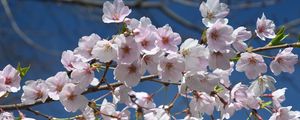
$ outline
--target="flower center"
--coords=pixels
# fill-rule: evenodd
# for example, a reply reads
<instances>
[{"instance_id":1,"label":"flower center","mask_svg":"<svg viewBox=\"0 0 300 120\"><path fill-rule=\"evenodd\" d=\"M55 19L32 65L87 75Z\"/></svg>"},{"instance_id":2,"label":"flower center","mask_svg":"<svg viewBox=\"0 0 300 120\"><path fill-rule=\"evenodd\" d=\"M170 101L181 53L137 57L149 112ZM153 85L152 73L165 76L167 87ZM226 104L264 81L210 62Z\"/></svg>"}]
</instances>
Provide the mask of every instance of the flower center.
<instances>
[{"instance_id":1,"label":"flower center","mask_svg":"<svg viewBox=\"0 0 300 120\"><path fill-rule=\"evenodd\" d=\"M256 64L257 62L257 60L253 57L252 57L248 59L250 64Z\"/></svg>"},{"instance_id":2,"label":"flower center","mask_svg":"<svg viewBox=\"0 0 300 120\"><path fill-rule=\"evenodd\" d=\"M129 46L126 46L122 48L122 49L125 54L129 54L130 53L130 49Z\"/></svg>"},{"instance_id":3,"label":"flower center","mask_svg":"<svg viewBox=\"0 0 300 120\"><path fill-rule=\"evenodd\" d=\"M211 33L211 37L213 40L217 40L219 37L219 35L217 31L216 30Z\"/></svg>"},{"instance_id":4,"label":"flower center","mask_svg":"<svg viewBox=\"0 0 300 120\"><path fill-rule=\"evenodd\" d=\"M173 67L173 64L169 62L167 63L166 64L166 69L169 70Z\"/></svg>"},{"instance_id":5,"label":"flower center","mask_svg":"<svg viewBox=\"0 0 300 120\"><path fill-rule=\"evenodd\" d=\"M144 47L148 46L149 42L147 40L143 40L141 43L142 46Z\"/></svg>"},{"instance_id":6,"label":"flower center","mask_svg":"<svg viewBox=\"0 0 300 120\"><path fill-rule=\"evenodd\" d=\"M5 84L8 85L12 83L12 79L8 77L5 79Z\"/></svg>"},{"instance_id":7,"label":"flower center","mask_svg":"<svg viewBox=\"0 0 300 120\"><path fill-rule=\"evenodd\" d=\"M162 37L162 43L165 44L169 44L169 38L167 37Z\"/></svg>"},{"instance_id":8,"label":"flower center","mask_svg":"<svg viewBox=\"0 0 300 120\"><path fill-rule=\"evenodd\" d=\"M136 67L137 66L131 65L128 67L129 73L135 73L137 69Z\"/></svg>"},{"instance_id":9,"label":"flower center","mask_svg":"<svg viewBox=\"0 0 300 120\"><path fill-rule=\"evenodd\" d=\"M73 93L71 93L67 98L68 100L73 101L76 97L77 95Z\"/></svg>"}]
</instances>

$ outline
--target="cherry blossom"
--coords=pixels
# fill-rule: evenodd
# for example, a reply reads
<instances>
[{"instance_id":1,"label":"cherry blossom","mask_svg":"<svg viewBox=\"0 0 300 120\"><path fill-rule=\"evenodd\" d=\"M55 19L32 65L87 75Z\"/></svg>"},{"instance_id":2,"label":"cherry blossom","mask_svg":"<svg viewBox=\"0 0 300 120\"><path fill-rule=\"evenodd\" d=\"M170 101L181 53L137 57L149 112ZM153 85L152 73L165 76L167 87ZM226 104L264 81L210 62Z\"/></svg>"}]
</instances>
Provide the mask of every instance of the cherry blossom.
<instances>
[{"instance_id":1,"label":"cherry blossom","mask_svg":"<svg viewBox=\"0 0 300 120\"><path fill-rule=\"evenodd\" d=\"M116 44L112 44L112 42L105 39L98 41L94 47L91 53L93 57L99 59L100 62L108 62L117 58L117 52L118 46Z\"/></svg>"},{"instance_id":2,"label":"cherry blossom","mask_svg":"<svg viewBox=\"0 0 300 120\"><path fill-rule=\"evenodd\" d=\"M160 28L158 28L157 32L160 37L157 42L157 46L162 50L168 53L172 53L177 52L178 49L177 44L178 46L181 42L181 38L179 34L174 32L173 32L172 28L168 25L166 25Z\"/></svg>"},{"instance_id":3,"label":"cherry blossom","mask_svg":"<svg viewBox=\"0 0 300 120\"><path fill-rule=\"evenodd\" d=\"M74 54L79 56L83 61L88 61L92 59L92 51L96 43L101 40L101 37L94 33L93 33L89 36L85 36L81 37L78 43L78 47L74 50Z\"/></svg>"},{"instance_id":4,"label":"cherry blossom","mask_svg":"<svg viewBox=\"0 0 300 120\"><path fill-rule=\"evenodd\" d=\"M279 75L281 72L285 72L292 73L294 72L294 65L298 63L298 55L292 53L293 48L291 47L287 48L283 49L285 50L279 52L276 56L274 60L271 62L270 66L271 70L275 75Z\"/></svg>"},{"instance_id":5,"label":"cherry blossom","mask_svg":"<svg viewBox=\"0 0 300 120\"><path fill-rule=\"evenodd\" d=\"M256 34L261 40L265 40L267 38L271 39L276 37L276 35L274 31L275 31L275 25L273 21L266 18L267 17L263 14L262 13L262 17L257 19L256 27L256 31L255 29Z\"/></svg>"},{"instance_id":6,"label":"cherry blossom","mask_svg":"<svg viewBox=\"0 0 300 120\"><path fill-rule=\"evenodd\" d=\"M59 72L54 76L50 77L46 80L46 84L48 85L49 90L48 94L51 99L55 100L59 100L59 94L64 86L66 84L71 82L71 80L68 76L66 72Z\"/></svg>"},{"instance_id":7,"label":"cherry blossom","mask_svg":"<svg viewBox=\"0 0 300 120\"><path fill-rule=\"evenodd\" d=\"M144 74L145 70L145 69L142 68L140 62L138 61L136 61L130 64L118 64L115 70L114 71L114 79L118 80L122 82L128 87L132 87L137 85L140 81L141 76Z\"/></svg>"},{"instance_id":8,"label":"cherry blossom","mask_svg":"<svg viewBox=\"0 0 300 120\"><path fill-rule=\"evenodd\" d=\"M182 57L178 54L174 53L175 54L169 54L168 56L164 57L160 60L160 62L158 66L159 76L160 77L162 81L171 82L178 82L182 77L183 76L182 73L184 71L185 67L184 61Z\"/></svg>"},{"instance_id":9,"label":"cherry blossom","mask_svg":"<svg viewBox=\"0 0 300 120\"><path fill-rule=\"evenodd\" d=\"M113 3L111 3L107 1L103 4L103 13L104 13L102 17L103 22L106 23L118 23L122 22L125 18L126 17L131 13L131 9L127 8L129 7L124 5L123 0L114 0Z\"/></svg>"},{"instance_id":10,"label":"cherry blossom","mask_svg":"<svg viewBox=\"0 0 300 120\"><path fill-rule=\"evenodd\" d=\"M75 112L79 109L83 109L88 103L88 99L84 97L84 96L80 94L85 91L84 90L84 89L72 83L69 83L65 84L62 90L59 94L59 99L62 104L64 107L66 111L71 112Z\"/></svg>"},{"instance_id":11,"label":"cherry blossom","mask_svg":"<svg viewBox=\"0 0 300 120\"><path fill-rule=\"evenodd\" d=\"M88 86L89 86L94 78L94 72L95 68L90 66L90 64L82 62L77 62L79 63L74 64L75 70L72 71L71 76L71 77L73 81L73 83L78 84L82 87L84 88Z\"/></svg>"},{"instance_id":12,"label":"cherry blossom","mask_svg":"<svg viewBox=\"0 0 300 120\"><path fill-rule=\"evenodd\" d=\"M236 70L240 72L245 72L248 79L254 79L258 77L261 73L263 73L267 72L267 67L262 56L255 53L251 53L245 52L246 53L242 53L241 56L236 65Z\"/></svg>"},{"instance_id":13,"label":"cherry blossom","mask_svg":"<svg viewBox=\"0 0 300 120\"><path fill-rule=\"evenodd\" d=\"M252 31L247 31L245 27L241 26L243 27L239 27L233 31L232 35L235 39L235 40L232 45L236 51L241 52L245 52L248 46L245 42L246 40L250 39L252 35L251 32Z\"/></svg>"},{"instance_id":14,"label":"cherry blossom","mask_svg":"<svg viewBox=\"0 0 300 120\"><path fill-rule=\"evenodd\" d=\"M287 107L282 107L278 109L276 113L273 113L269 120L299 120L300 118L300 112L298 111L291 111L291 108L293 107L289 106Z\"/></svg>"},{"instance_id":15,"label":"cherry blossom","mask_svg":"<svg viewBox=\"0 0 300 120\"><path fill-rule=\"evenodd\" d=\"M149 73L154 74L158 74L158 69L157 69L159 62L161 58L162 56L163 58L163 53L161 52L159 52L153 55L150 55L144 54L141 60L142 64L142 67L146 67L145 68Z\"/></svg>"},{"instance_id":16,"label":"cherry blossom","mask_svg":"<svg viewBox=\"0 0 300 120\"><path fill-rule=\"evenodd\" d=\"M191 114L192 112L192 116L197 117L201 116L201 113L205 113L209 115L212 115L214 110L214 108L215 98L210 96L207 94L203 92L198 92L194 93L195 95L192 99L190 103L189 102L190 110Z\"/></svg>"},{"instance_id":17,"label":"cherry blossom","mask_svg":"<svg viewBox=\"0 0 300 120\"><path fill-rule=\"evenodd\" d=\"M260 77L256 80L252 82L249 88L249 91L255 95L255 96L259 96L263 94L264 92L265 94L266 89L270 90L271 91L275 91L276 89L274 85L276 82L276 81L272 76L264 75Z\"/></svg>"},{"instance_id":18,"label":"cherry blossom","mask_svg":"<svg viewBox=\"0 0 300 120\"><path fill-rule=\"evenodd\" d=\"M84 120L95 120L96 118L94 112L94 110L90 107L88 105L83 109L81 109L83 117Z\"/></svg>"},{"instance_id":19,"label":"cherry blossom","mask_svg":"<svg viewBox=\"0 0 300 120\"><path fill-rule=\"evenodd\" d=\"M244 107L250 109L248 108L255 109L259 109L260 105L259 104L259 100L258 98L254 96L254 94L248 91L248 87L247 86L240 83L237 84L232 88L231 93L231 99L236 99L234 100L242 104Z\"/></svg>"},{"instance_id":20,"label":"cherry blossom","mask_svg":"<svg viewBox=\"0 0 300 120\"><path fill-rule=\"evenodd\" d=\"M12 92L16 92L20 90L20 81L21 79L20 74L14 67L9 64L10 65L5 66L5 68L1 71L0 72L0 92L6 92L4 91Z\"/></svg>"},{"instance_id":21,"label":"cherry blossom","mask_svg":"<svg viewBox=\"0 0 300 120\"><path fill-rule=\"evenodd\" d=\"M119 35L115 37L114 41L118 46L117 55L117 59L119 63L130 64L138 59L140 54L139 53L139 52L137 48L137 44L132 37L126 37L122 34L120 35Z\"/></svg>"},{"instance_id":22,"label":"cherry blossom","mask_svg":"<svg viewBox=\"0 0 300 120\"><path fill-rule=\"evenodd\" d=\"M81 62L81 59L77 56L74 55L73 51L72 51L69 50L65 51L62 53L61 62L65 68L69 71L71 71L75 69L74 66L75 63L77 62Z\"/></svg>"},{"instance_id":23,"label":"cherry blossom","mask_svg":"<svg viewBox=\"0 0 300 120\"><path fill-rule=\"evenodd\" d=\"M195 73L189 72L187 72L184 77L186 85L190 88L190 89L204 92L209 93L214 90L214 88L220 81L219 77L216 76L212 74L206 73L208 72L199 71Z\"/></svg>"},{"instance_id":24,"label":"cherry blossom","mask_svg":"<svg viewBox=\"0 0 300 120\"><path fill-rule=\"evenodd\" d=\"M43 80L40 79L35 81L31 80L25 82L25 86L22 87L24 92L22 95L21 99L22 103L27 104L32 104L38 101L39 100L43 102L45 102L47 100L48 96L48 87L44 80Z\"/></svg>"},{"instance_id":25,"label":"cherry blossom","mask_svg":"<svg viewBox=\"0 0 300 120\"><path fill-rule=\"evenodd\" d=\"M226 24L222 23L219 21L218 21L212 25L212 26L208 28L206 33L207 41L208 48L211 50L218 51L222 51L228 49L229 46L234 42L234 38L232 37L233 29L232 27Z\"/></svg>"},{"instance_id":26,"label":"cherry blossom","mask_svg":"<svg viewBox=\"0 0 300 120\"><path fill-rule=\"evenodd\" d=\"M210 51L209 54L208 58L209 68L213 70L218 68L221 69L225 70L229 69L231 65L230 64L230 59L234 57L235 55L235 53L231 50L226 50L221 52L219 51Z\"/></svg>"},{"instance_id":27,"label":"cherry blossom","mask_svg":"<svg viewBox=\"0 0 300 120\"><path fill-rule=\"evenodd\" d=\"M138 109L136 108L140 107L148 109L151 109L156 107L156 105L153 100L152 98L153 96L145 92L134 92L130 93L130 96L136 99L132 99L134 100L134 103L135 105L131 107Z\"/></svg>"},{"instance_id":28,"label":"cherry blossom","mask_svg":"<svg viewBox=\"0 0 300 120\"><path fill-rule=\"evenodd\" d=\"M131 88L127 87L123 85L121 86L120 86L114 89L113 94L113 103L115 104L119 103L123 103L127 105L128 106L132 106L132 104L129 94L130 93L132 92Z\"/></svg>"},{"instance_id":29,"label":"cherry blossom","mask_svg":"<svg viewBox=\"0 0 300 120\"><path fill-rule=\"evenodd\" d=\"M171 117L170 116L166 111L166 110L161 107L163 106L158 107L160 108L154 108L149 110L148 113L144 114L144 119L147 120L170 120Z\"/></svg>"},{"instance_id":30,"label":"cherry blossom","mask_svg":"<svg viewBox=\"0 0 300 120\"><path fill-rule=\"evenodd\" d=\"M283 89L279 89L273 92L272 92L271 96L272 94L273 105L275 109L276 107L276 109L281 107L281 101L282 103L285 99L285 92L287 88L281 88Z\"/></svg>"},{"instance_id":31,"label":"cherry blossom","mask_svg":"<svg viewBox=\"0 0 300 120\"><path fill-rule=\"evenodd\" d=\"M116 111L116 107L115 104L109 102L108 103L106 99L104 99L101 105L100 111L102 116L104 120L116 120L120 119L125 120L129 120L130 118L130 114L128 110L126 109L121 110L123 111Z\"/></svg>"},{"instance_id":32,"label":"cherry blossom","mask_svg":"<svg viewBox=\"0 0 300 120\"><path fill-rule=\"evenodd\" d=\"M202 2L199 9L203 18L202 17L202 22L206 27L210 27L213 24L218 20L224 22L222 23L227 23L228 21L229 20L225 18L229 13L229 9L227 5L224 3L220 3L219 0L207 0L207 2Z\"/></svg>"},{"instance_id":33,"label":"cherry blossom","mask_svg":"<svg viewBox=\"0 0 300 120\"><path fill-rule=\"evenodd\" d=\"M0 115L0 120L15 120L15 118L13 114L14 113L8 112L1 112Z\"/></svg>"}]
</instances>

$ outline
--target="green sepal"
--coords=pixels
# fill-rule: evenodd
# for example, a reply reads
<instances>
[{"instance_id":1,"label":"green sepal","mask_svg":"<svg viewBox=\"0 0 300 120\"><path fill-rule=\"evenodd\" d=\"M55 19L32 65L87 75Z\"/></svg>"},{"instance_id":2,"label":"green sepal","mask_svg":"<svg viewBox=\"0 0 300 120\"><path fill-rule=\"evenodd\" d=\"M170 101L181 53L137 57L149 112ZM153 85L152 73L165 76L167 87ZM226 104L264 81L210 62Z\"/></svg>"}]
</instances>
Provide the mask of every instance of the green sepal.
<instances>
[{"instance_id":1,"label":"green sepal","mask_svg":"<svg viewBox=\"0 0 300 120\"><path fill-rule=\"evenodd\" d=\"M276 34L276 37L271 40L268 44L268 46L271 46L284 44L282 41L287 37L288 37L289 34L285 34L285 28L283 25Z\"/></svg>"},{"instance_id":2,"label":"green sepal","mask_svg":"<svg viewBox=\"0 0 300 120\"><path fill-rule=\"evenodd\" d=\"M26 75L30 68L30 65L26 67L21 67L21 65L22 64L18 63L17 70L20 74L21 79L22 78Z\"/></svg>"}]
</instances>

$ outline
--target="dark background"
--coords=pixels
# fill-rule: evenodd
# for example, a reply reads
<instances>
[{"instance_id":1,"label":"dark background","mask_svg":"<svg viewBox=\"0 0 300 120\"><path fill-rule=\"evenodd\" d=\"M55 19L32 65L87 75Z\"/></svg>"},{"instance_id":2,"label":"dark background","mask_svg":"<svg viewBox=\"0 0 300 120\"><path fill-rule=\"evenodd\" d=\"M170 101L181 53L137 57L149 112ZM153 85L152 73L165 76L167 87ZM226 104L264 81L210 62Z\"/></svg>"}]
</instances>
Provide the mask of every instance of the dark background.
<instances>
[{"instance_id":1,"label":"dark background","mask_svg":"<svg viewBox=\"0 0 300 120\"><path fill-rule=\"evenodd\" d=\"M109 38L118 31L119 26L112 24L104 24L101 18L103 14L101 4L105 1L97 0L76 0L7 0L8 6L4 0L1 0L0 13L0 69L4 68L7 64L11 64L16 67L18 62L24 65L31 65L31 69L27 75L22 81L22 86L26 80L46 79L51 76L64 69L60 62L62 50L72 50L77 47L77 44L80 37L93 33L97 33L103 38ZM231 24L235 29L239 26L245 26L254 33L257 18L264 14L270 19L274 20L276 26L285 25L290 36L285 42L296 42L299 35L300 15L300 0L219 0L228 4L231 11L228 17L230 26ZM199 5L202 0L145 0L142 2L163 2L164 8L153 7L133 6L131 8L133 12L128 17L138 19L143 16L150 17L153 24L159 27L168 24L185 39L190 37L193 38L200 38L204 26L201 21L201 16L199 10ZM292 74L284 73L275 77L277 80L276 87L279 88L287 87L286 100L282 106L292 105L294 110L300 110L300 95L299 64L296 64L296 71ZM33 107L33 109L37 110L55 117L70 117L76 113L66 113L59 101ZM158 105L167 104L170 102L177 90L176 86L169 86L162 89L154 96L154 100ZM133 89L137 91L146 91L152 93L164 86L162 85L150 82L144 82ZM246 79L244 73L240 73L234 72L230 79L233 84L240 82L248 85L250 81ZM0 100L0 104L20 103L21 91L16 94L12 94L8 98ZM182 111L182 107L185 107L186 103L184 99L180 98L176 103L177 107L173 108L174 113ZM234 115L233 119L246 119L249 113L246 111L240 111ZM250 44L257 47L268 43L257 39L250 39ZM96 98L106 93L106 91L86 95L90 98ZM279 50L265 51L264 55L276 55ZM23 110L28 117L43 119ZM261 110L262 116L271 116L268 112ZM112 71L109 71L110 82L114 82L112 75ZM298 54L300 53L298 48L293 51ZM270 68L267 72L271 75ZM11 13L6 10L10 9Z\"/></svg>"}]
</instances>

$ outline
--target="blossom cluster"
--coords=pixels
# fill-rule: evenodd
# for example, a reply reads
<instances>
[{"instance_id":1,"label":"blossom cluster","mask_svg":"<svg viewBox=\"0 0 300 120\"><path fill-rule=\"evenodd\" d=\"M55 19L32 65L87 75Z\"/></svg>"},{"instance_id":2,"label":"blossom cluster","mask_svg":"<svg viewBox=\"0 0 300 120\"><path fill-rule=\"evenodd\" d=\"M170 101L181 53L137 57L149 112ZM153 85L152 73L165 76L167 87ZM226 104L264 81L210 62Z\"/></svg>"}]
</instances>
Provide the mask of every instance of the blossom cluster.
<instances>
[{"instance_id":1,"label":"blossom cluster","mask_svg":"<svg viewBox=\"0 0 300 120\"><path fill-rule=\"evenodd\" d=\"M82 94L91 86L96 86L101 85L103 81L96 78L95 73L100 69L99 65L115 63L116 67L113 71L114 79L124 85L115 88L111 88L111 93L113 97L113 102L104 99L98 111L104 120L126 119L130 119L130 114L129 109L133 109L144 112L142 117L146 120L158 120L176 118L170 112L171 105L156 105L152 98L154 94L133 91L132 88L138 85L144 75L157 75L159 80L164 83L175 84L180 84L178 87L178 93L189 101L187 110L185 120L194 120L203 119L203 115L213 115L215 111L220 111L220 119L228 119L237 111L243 109L254 111L264 108L267 101L263 98L271 98L272 104L270 107L273 113L269 120L284 120L291 119L295 120L300 118L300 112L291 110L291 106L285 107L280 105L285 99L285 94L286 88L276 89L275 86L276 80L271 76L266 74L268 67L264 59L265 56L251 51L245 41L251 39L253 35L246 27L242 26L234 28L228 24L229 20L225 17L229 14L229 7L224 3L220 3L219 0L209 0L202 2L199 9L203 18L202 21L206 28L205 36L202 41L192 38L184 39L168 25L160 27L155 26L148 17L144 17L137 19L127 17L131 12L130 8L124 4L122 0L114 0L113 3L109 2L105 2L103 6L103 14L102 19L104 23L115 23L123 26L122 31L114 36L110 39L105 39L94 33L88 36L84 36L79 40L78 47L73 50L63 51L61 61L66 70L59 72L55 75L45 80L28 80L22 88L23 92L21 100L23 104L33 104L37 102L45 102L47 99L58 100L62 103L66 111L71 112L81 111L84 118L89 120L93 120L100 115L95 114L95 109L89 105L90 101ZM294 66L298 61L298 55L292 53L293 48L289 47L279 51L277 55L273 57L270 66L271 71L277 76L283 72L294 73ZM0 92L17 92L20 88L20 76L18 71L9 64L0 73ZM259 39L263 40L276 38L275 24L263 14L261 18L258 18L255 32ZM231 73L235 71L244 72L247 78L252 81L250 85L240 83L232 85L230 81ZM117 104L125 104L127 107L119 111L117 109ZM0 118L10 117L7 112L1 113ZM233 61L234 58L238 58L237 62ZM270 94L266 94L269 90Z\"/></svg>"}]
</instances>

